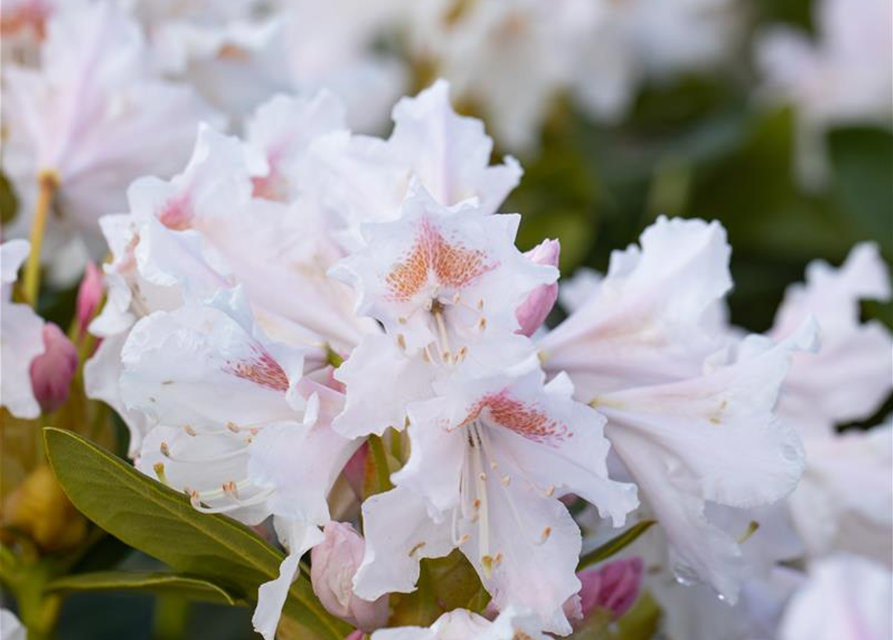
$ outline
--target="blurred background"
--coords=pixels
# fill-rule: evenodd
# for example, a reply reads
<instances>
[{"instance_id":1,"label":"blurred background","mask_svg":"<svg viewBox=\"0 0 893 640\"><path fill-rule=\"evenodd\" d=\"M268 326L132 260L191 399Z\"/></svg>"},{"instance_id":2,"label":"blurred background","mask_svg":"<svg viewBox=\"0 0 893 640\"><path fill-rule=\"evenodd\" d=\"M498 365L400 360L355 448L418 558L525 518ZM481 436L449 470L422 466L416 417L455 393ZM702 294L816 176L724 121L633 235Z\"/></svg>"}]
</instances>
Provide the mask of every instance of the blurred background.
<instances>
[{"instance_id":1,"label":"blurred background","mask_svg":"<svg viewBox=\"0 0 893 640\"><path fill-rule=\"evenodd\" d=\"M547 0L511 1L498 10L483 0L437 0L424 9L387 0L374 11L369 0L338 0L324 11L306 1L266 3L257 15L288 14L290 51L290 78L270 81L295 91L331 85L365 117L356 127L386 135L388 111L398 95L417 92L442 74L452 81L457 110L483 119L496 144L495 155L514 154L524 167L524 177L502 210L523 213L520 248L530 249L544 237L561 239L561 271L565 278L583 266L604 272L612 250L631 244L658 215L719 219L729 232L735 288L729 300L732 322L752 331L767 330L787 286L802 279L806 263L819 258L838 265L857 241L876 241L889 265L893 259L893 155L890 0L614 0L550 4ZM251 638L250 610L188 604L179 598L108 594L71 596L63 606L60 640L211 638L226 640ZM194 69L167 72L191 84L213 102L215 75L255 82L257 75L206 69L220 60L236 65L220 43L209 59L194 60ZM153 568L154 561L107 537L79 561L81 567ZM4 61L28 63L33 51L19 41L21 6L54 4L3 0ZM65 328L72 320L78 276L67 283L63 277L40 299L41 314ZM204 3L133 3L150 39L160 44L169 6ZM21 199L12 176L2 177L3 226L15 225ZM4 501L16 487L7 473L25 454L7 441L3 448ZM228 18L220 10L182 19L204 28L225 28ZM891 304L865 303L863 314L893 326ZM350 64L383 63L375 72L345 72ZM236 116L254 104L214 105ZM874 424L893 410L891 401L866 424ZM309 33L317 39L314 50L298 50ZM329 36L347 49L330 50ZM385 70L394 75L377 85ZM571 54L562 48L576 38Z\"/></svg>"}]
</instances>

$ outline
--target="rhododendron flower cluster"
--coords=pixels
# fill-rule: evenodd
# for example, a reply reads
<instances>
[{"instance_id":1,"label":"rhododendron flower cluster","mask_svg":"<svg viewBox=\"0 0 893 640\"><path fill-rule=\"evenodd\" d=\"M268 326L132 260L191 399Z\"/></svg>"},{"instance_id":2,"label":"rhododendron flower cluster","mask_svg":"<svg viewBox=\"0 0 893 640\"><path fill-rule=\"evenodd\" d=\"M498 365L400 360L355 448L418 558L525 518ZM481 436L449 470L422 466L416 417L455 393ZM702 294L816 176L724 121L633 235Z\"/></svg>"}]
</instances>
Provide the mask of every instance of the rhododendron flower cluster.
<instances>
[{"instance_id":1,"label":"rhododendron flower cluster","mask_svg":"<svg viewBox=\"0 0 893 640\"><path fill-rule=\"evenodd\" d=\"M267 640L310 637L386 640L521 640L666 637L741 640L889 637L893 425L881 410L893 391L893 333L879 320L864 321L862 302L891 300L889 268L877 243L857 243L840 266L810 262L803 283L789 286L769 329L755 334L730 321L734 229L716 221L654 213L637 226L635 242L609 253L605 272L560 270L573 237L525 237L524 198L512 199L524 176L523 164L503 150L531 153L558 98L568 94L599 120L616 121L632 106L638 84L720 64L736 46L742 15L728 0L603 1L339 2L146 2L18 0L3 6L3 173L20 206L0 245L3 433L16 447L25 432L27 462L4 470L15 486L0 490L1 579L17 596L16 612L0 610L3 640L23 637L49 638L63 593L112 589L154 590L252 606L252 628ZM878 113L876 77L851 73L862 65L851 29L827 0L815 47L778 33L758 46L771 90L809 105L801 116L810 132L839 118ZM170 574L83 575L79 564L104 532L171 565ZM852 103L815 98L833 83L853 92ZM115 425L126 438L114 457ZM788 74L792 58L810 74ZM183 540L164 538L172 521Z\"/></svg>"}]
</instances>

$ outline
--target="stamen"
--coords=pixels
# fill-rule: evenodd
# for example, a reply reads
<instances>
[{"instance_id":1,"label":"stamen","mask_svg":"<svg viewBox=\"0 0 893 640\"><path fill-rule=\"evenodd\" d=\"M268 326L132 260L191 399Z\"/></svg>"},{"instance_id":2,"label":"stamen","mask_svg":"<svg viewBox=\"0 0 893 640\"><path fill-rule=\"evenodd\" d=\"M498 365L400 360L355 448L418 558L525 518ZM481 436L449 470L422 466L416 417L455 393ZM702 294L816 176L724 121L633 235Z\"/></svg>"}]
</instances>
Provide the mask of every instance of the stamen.
<instances>
[{"instance_id":1,"label":"stamen","mask_svg":"<svg viewBox=\"0 0 893 640\"><path fill-rule=\"evenodd\" d=\"M396 340L397 343L400 348L405 351L406 349L406 343L405 336L402 334L398 334Z\"/></svg>"},{"instance_id":2,"label":"stamen","mask_svg":"<svg viewBox=\"0 0 893 640\"><path fill-rule=\"evenodd\" d=\"M551 534L552 530L551 526L546 526L541 534L541 538L539 544L543 544L547 541Z\"/></svg>"},{"instance_id":3,"label":"stamen","mask_svg":"<svg viewBox=\"0 0 893 640\"><path fill-rule=\"evenodd\" d=\"M183 426L184 431L190 436L195 437L197 434L195 430L191 425L187 424Z\"/></svg>"},{"instance_id":4,"label":"stamen","mask_svg":"<svg viewBox=\"0 0 893 640\"><path fill-rule=\"evenodd\" d=\"M160 450L162 454L166 457L170 457L170 449L168 444L164 441L162 441L160 445Z\"/></svg>"},{"instance_id":5,"label":"stamen","mask_svg":"<svg viewBox=\"0 0 893 640\"><path fill-rule=\"evenodd\" d=\"M153 470L155 473L160 483L170 486L166 476L164 463L158 462L153 465Z\"/></svg>"}]
</instances>

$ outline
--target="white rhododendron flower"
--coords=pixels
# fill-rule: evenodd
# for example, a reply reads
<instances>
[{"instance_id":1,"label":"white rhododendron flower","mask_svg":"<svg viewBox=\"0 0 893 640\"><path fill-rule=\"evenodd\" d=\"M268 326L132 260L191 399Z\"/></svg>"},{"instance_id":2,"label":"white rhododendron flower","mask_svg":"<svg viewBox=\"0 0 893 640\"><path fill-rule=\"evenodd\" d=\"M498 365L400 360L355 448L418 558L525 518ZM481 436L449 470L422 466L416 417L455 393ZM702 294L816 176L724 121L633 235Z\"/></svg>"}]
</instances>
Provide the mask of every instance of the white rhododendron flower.
<instances>
[{"instance_id":1,"label":"white rhododendron flower","mask_svg":"<svg viewBox=\"0 0 893 640\"><path fill-rule=\"evenodd\" d=\"M797 110L797 171L805 186L818 186L828 179L828 169L822 137L829 127L860 123L875 123L888 127L893 110L893 62L887 54L893 45L890 24L893 19L890 3L876 0L861 0L856 4L842 0L820 0L814 4L815 36L789 28L778 27L767 29L756 42L756 61L764 77L765 93L774 100L793 104Z\"/></svg>"},{"instance_id":2,"label":"white rhododendron flower","mask_svg":"<svg viewBox=\"0 0 893 640\"><path fill-rule=\"evenodd\" d=\"M45 351L43 335L44 321L29 305L12 303L12 286L16 282L18 270L29 254L29 244L22 240L11 240L0 245L0 285L2 289L0 296L0 359L2 363L2 377L0 381L0 404L16 416L24 418L37 418L42 410L34 394L30 372L32 361Z\"/></svg>"},{"instance_id":3,"label":"white rhododendron flower","mask_svg":"<svg viewBox=\"0 0 893 640\"><path fill-rule=\"evenodd\" d=\"M820 327L821 347L820 353L796 355L778 408L780 414L803 435L830 435L835 425L871 417L893 390L893 335L879 320L861 324L859 302L864 299L889 300L891 295L888 268L881 259L876 244L856 245L840 269L835 269L823 262L813 262L807 268L806 283L792 286L787 293L769 335L778 340L793 332L808 315L815 317Z\"/></svg>"},{"instance_id":4,"label":"white rhododendron flower","mask_svg":"<svg viewBox=\"0 0 893 640\"><path fill-rule=\"evenodd\" d=\"M732 603L750 568L736 541L741 532L727 532L712 522L705 510L710 503L746 510L775 503L793 490L804 468L802 445L796 433L773 413L794 350L815 349L815 323L808 319L793 335L777 344L755 335L736 345L728 329L717 325L713 311L732 285L728 270L729 248L718 223L660 219L642 234L641 246L613 253L609 271L568 319L539 342L547 370L566 371L574 382L578 399L591 403L608 418L605 432L623 466L639 487L642 500L656 516L667 536L670 568L681 580L705 580Z\"/></svg>"},{"instance_id":5,"label":"white rhododendron flower","mask_svg":"<svg viewBox=\"0 0 893 640\"><path fill-rule=\"evenodd\" d=\"M793 522L811 557L822 557L834 551L857 553L889 564L893 548L890 532L893 528L893 514L889 509L893 496L890 478L893 471L893 425L889 419L885 424L874 427L865 432L851 430L839 435L806 438L807 466L800 484L789 500Z\"/></svg>"},{"instance_id":6,"label":"white rhododendron flower","mask_svg":"<svg viewBox=\"0 0 893 640\"><path fill-rule=\"evenodd\" d=\"M589 114L600 120L615 121L625 115L641 84L651 79L661 80L681 72L709 70L728 57L736 44L742 13L730 0L634 0L618 3L607 0L480 0L468 3L439 0L416 4L408 14L407 35L412 55L452 82L461 100L479 110L491 125L501 145L524 153L538 146L542 126L564 94L572 94Z\"/></svg>"},{"instance_id":7,"label":"white rhododendron flower","mask_svg":"<svg viewBox=\"0 0 893 640\"><path fill-rule=\"evenodd\" d=\"M189 87L173 84L153 74L147 48L138 25L112 2L97 2L56 11L48 22L40 71L16 66L4 68L4 118L10 136L3 155L3 168L14 184L22 204L16 228L28 229L40 179L54 183L53 209L58 213L48 231L59 238L63 229L90 241L97 256L102 254L96 222L99 216L120 211L124 206L126 188L133 179L146 174L169 175L181 167L194 140L198 120L220 121Z\"/></svg>"},{"instance_id":8,"label":"white rhododendron flower","mask_svg":"<svg viewBox=\"0 0 893 640\"><path fill-rule=\"evenodd\" d=\"M165 72L189 82L210 102L237 121L241 121L272 94L279 92L313 93L322 89L331 90L346 102L348 122L357 130L374 131L382 126L390 109L406 88L405 64L394 56L376 51L373 44L393 19L397 3L391 0L369 3L353 0L340 0L323 4L305 0L290 0L283 2L257 3L253 12L234 3L229 15L183 15L158 23L151 32L156 62Z\"/></svg>"},{"instance_id":9,"label":"white rhododendron flower","mask_svg":"<svg viewBox=\"0 0 893 640\"><path fill-rule=\"evenodd\" d=\"M571 399L572 389L567 378L557 378L543 388L542 372L537 369L516 377L504 375L445 383L434 399L412 404L408 409L412 450L406 466L392 478L398 488L370 499L363 505L367 544L366 555L354 581L359 596L372 599L388 591L412 591L421 558L444 556L457 547L471 560L497 607L516 606L539 614L546 628L563 634L571 631L561 605L581 588L575 572L581 534L559 498L571 492L588 500L618 526L637 504L634 487L608 480L605 460L609 446L599 430L604 421L595 411ZM390 524L398 519L406 525L397 535Z\"/></svg>"},{"instance_id":10,"label":"white rhododendron flower","mask_svg":"<svg viewBox=\"0 0 893 640\"><path fill-rule=\"evenodd\" d=\"M780 626L778 637L782 640L834 640L846 638L870 640L883 640L893 636L893 620L891 620L889 604L893 596L893 575L888 568L857 556L836 556L816 563L810 569L808 582L792 597Z\"/></svg>"},{"instance_id":11,"label":"white rhododendron flower","mask_svg":"<svg viewBox=\"0 0 893 640\"><path fill-rule=\"evenodd\" d=\"M440 205L451 206L476 197L484 214L495 213L509 193L519 182L522 172L516 160L507 156L502 165L490 166L493 142L486 134L481 121L457 115L450 104L449 85L443 81L438 81L414 98L403 98L393 109L394 130L387 140L341 132L324 137L311 146L304 180L334 220L339 220L343 230L342 241L350 250L360 246L360 226L364 223L392 221L398 217L412 179L417 180Z\"/></svg>"}]
</instances>

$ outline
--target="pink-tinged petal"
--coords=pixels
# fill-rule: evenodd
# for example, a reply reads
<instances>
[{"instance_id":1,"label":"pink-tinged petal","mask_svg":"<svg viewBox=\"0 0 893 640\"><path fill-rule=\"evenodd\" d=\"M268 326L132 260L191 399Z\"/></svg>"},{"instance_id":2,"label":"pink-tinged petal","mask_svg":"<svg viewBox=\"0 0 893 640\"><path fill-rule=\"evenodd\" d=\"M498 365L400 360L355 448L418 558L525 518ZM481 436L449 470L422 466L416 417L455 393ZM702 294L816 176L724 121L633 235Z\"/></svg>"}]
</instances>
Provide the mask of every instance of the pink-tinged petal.
<instances>
[{"instance_id":1,"label":"pink-tinged petal","mask_svg":"<svg viewBox=\"0 0 893 640\"><path fill-rule=\"evenodd\" d=\"M213 303L206 305L191 303L171 312L156 312L140 321L132 330L122 351L124 369L121 379L121 390L126 406L138 409L155 420L164 424L182 426L188 425L197 430L218 430L223 427L246 431L269 422L300 420L303 401L296 387L302 374L303 352L267 341L254 324L246 301L239 290L223 291Z\"/></svg>"},{"instance_id":2,"label":"pink-tinged petal","mask_svg":"<svg viewBox=\"0 0 893 640\"><path fill-rule=\"evenodd\" d=\"M520 328L518 332L530 337L542 325L553 307L558 297L559 286L557 282L541 285L530 294L521 306L516 310L516 314ZM546 240L523 255L536 264L558 267L560 252L560 243L556 240Z\"/></svg>"},{"instance_id":3,"label":"pink-tinged petal","mask_svg":"<svg viewBox=\"0 0 893 640\"><path fill-rule=\"evenodd\" d=\"M368 443L363 443L348 461L345 466L343 472L344 476L355 495L358 499L362 499L363 491L363 486L365 479L365 472L369 450Z\"/></svg>"},{"instance_id":4,"label":"pink-tinged petal","mask_svg":"<svg viewBox=\"0 0 893 640\"><path fill-rule=\"evenodd\" d=\"M31 362L30 373L34 394L44 413L52 413L67 402L70 392L71 382L78 367L78 356L75 347L56 324L46 323L43 328L44 352Z\"/></svg>"},{"instance_id":5,"label":"pink-tinged petal","mask_svg":"<svg viewBox=\"0 0 893 640\"><path fill-rule=\"evenodd\" d=\"M323 134L345 128L345 109L339 98L324 89L311 98L296 98L278 94L258 107L246 126L246 141L267 159L268 173L252 178L255 197L286 202L293 200L297 193L295 181L299 178L301 171L300 165L311 143Z\"/></svg>"},{"instance_id":6,"label":"pink-tinged petal","mask_svg":"<svg viewBox=\"0 0 893 640\"><path fill-rule=\"evenodd\" d=\"M349 524L331 522L324 527L325 540L311 551L311 579L314 592L328 612L368 633L385 625L389 616L388 596L383 596L372 602L359 599L353 592L353 578L363 558L365 546L364 541Z\"/></svg>"},{"instance_id":7,"label":"pink-tinged petal","mask_svg":"<svg viewBox=\"0 0 893 640\"><path fill-rule=\"evenodd\" d=\"M423 348L434 342L440 342L434 354L440 358L443 351L458 351L485 336L517 331L518 323L515 311L538 286L554 282L559 274L554 267L535 264L518 251L514 243L520 218L513 215L485 216L478 205L469 201L448 209L437 203L418 181L413 181L397 221L364 225L362 236L364 246L336 264L328 273L352 286L358 295L357 312L378 319L393 336L401 336L410 350Z\"/></svg>"}]
</instances>

